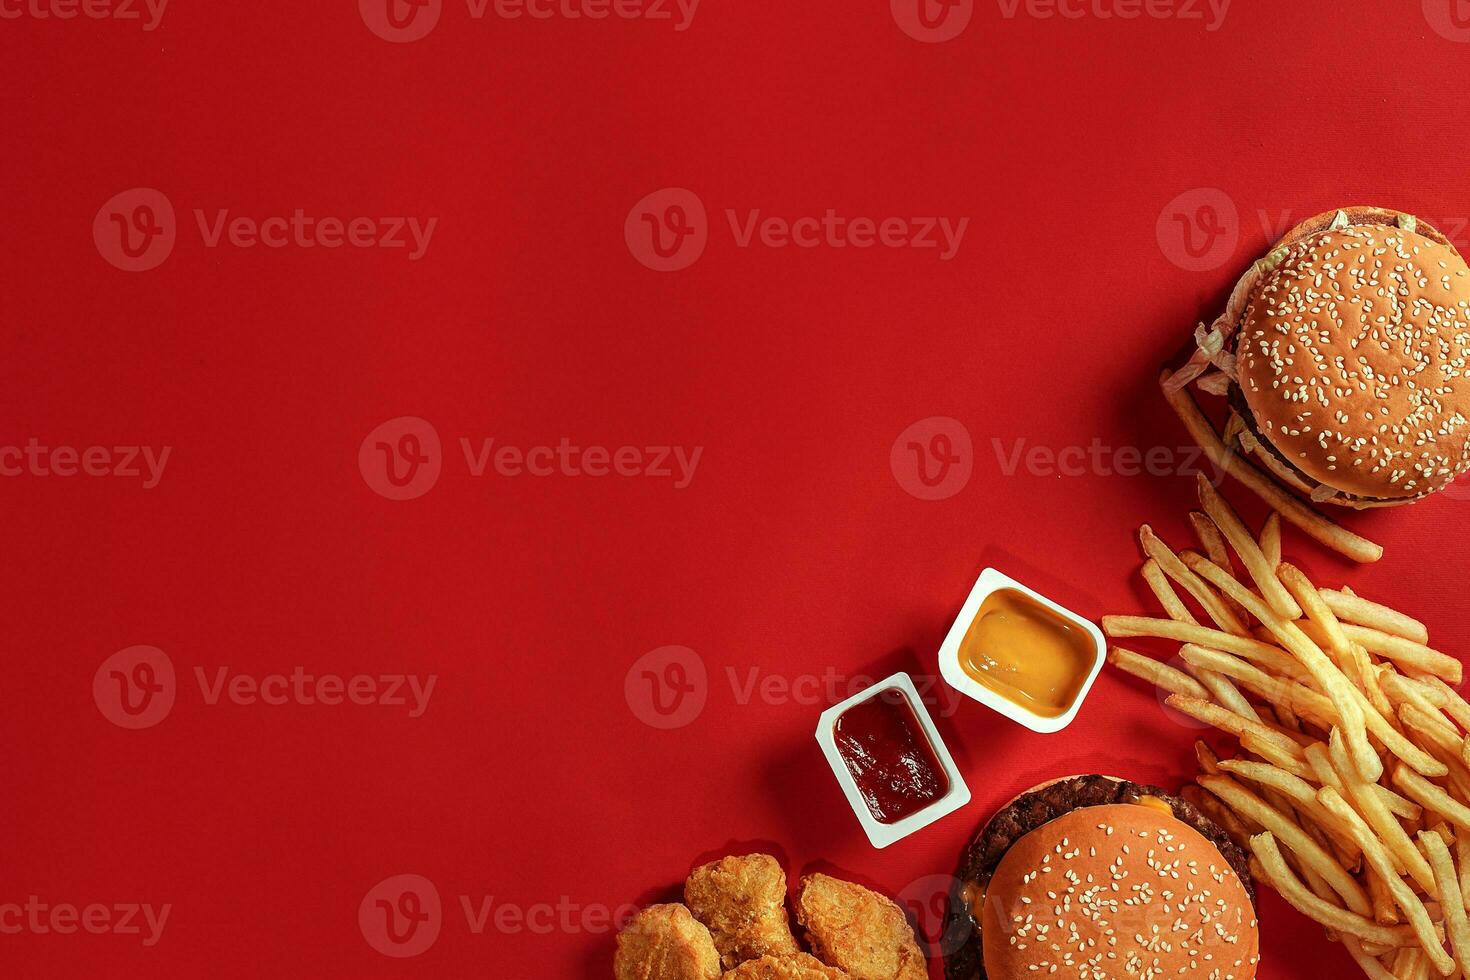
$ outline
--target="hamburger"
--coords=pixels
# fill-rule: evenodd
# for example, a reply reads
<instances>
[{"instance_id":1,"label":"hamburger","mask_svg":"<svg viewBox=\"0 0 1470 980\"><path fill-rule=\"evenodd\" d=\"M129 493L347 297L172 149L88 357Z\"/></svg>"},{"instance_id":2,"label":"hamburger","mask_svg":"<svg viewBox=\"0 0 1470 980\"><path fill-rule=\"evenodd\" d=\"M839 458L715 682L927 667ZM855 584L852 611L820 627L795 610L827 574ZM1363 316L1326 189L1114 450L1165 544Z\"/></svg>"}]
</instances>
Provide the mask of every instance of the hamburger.
<instances>
[{"instance_id":1,"label":"hamburger","mask_svg":"<svg viewBox=\"0 0 1470 980\"><path fill-rule=\"evenodd\" d=\"M1188 802L1157 789L1108 776L1086 774L1041 785L1003 807L979 833L965 853L950 900L945 928L947 980L999 980L1050 975L1099 980L1106 978L1254 978L1259 960L1255 897L1245 855L1226 833Z\"/></svg>"},{"instance_id":2,"label":"hamburger","mask_svg":"<svg viewBox=\"0 0 1470 980\"><path fill-rule=\"evenodd\" d=\"M1223 313L1212 326L1196 330L1196 352L1168 384L1177 388L1191 382L1230 401L1226 441L1255 456L1279 481L1319 501L1360 509L1409 504L1446 487L1470 467L1470 270L1453 244L1436 229L1408 214L1363 206L1318 215L1292 229L1238 281Z\"/></svg>"}]
</instances>

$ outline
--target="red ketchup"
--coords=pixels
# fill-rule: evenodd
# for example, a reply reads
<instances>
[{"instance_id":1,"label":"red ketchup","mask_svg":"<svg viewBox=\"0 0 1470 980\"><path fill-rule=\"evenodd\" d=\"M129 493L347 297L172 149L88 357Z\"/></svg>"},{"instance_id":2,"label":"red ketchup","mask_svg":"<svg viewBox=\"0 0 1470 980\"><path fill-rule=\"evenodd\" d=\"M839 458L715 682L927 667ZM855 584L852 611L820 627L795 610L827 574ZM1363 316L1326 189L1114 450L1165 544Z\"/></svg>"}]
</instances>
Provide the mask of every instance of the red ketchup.
<instances>
[{"instance_id":1,"label":"red ketchup","mask_svg":"<svg viewBox=\"0 0 1470 980\"><path fill-rule=\"evenodd\" d=\"M916 813L948 794L950 782L906 694L892 687L844 711L837 720L834 733L838 751L873 817L881 823L893 824Z\"/></svg>"}]
</instances>

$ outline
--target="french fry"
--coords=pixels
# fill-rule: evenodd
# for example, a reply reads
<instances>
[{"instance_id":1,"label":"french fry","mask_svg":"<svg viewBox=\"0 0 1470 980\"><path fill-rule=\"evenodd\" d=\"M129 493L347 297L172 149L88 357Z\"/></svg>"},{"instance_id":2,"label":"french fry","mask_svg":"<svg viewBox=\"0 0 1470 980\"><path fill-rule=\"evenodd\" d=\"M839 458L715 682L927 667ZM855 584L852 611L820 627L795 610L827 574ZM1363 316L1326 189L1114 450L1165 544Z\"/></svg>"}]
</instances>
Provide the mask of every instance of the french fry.
<instances>
[{"instance_id":1,"label":"french fry","mask_svg":"<svg viewBox=\"0 0 1470 980\"><path fill-rule=\"evenodd\" d=\"M1156 559L1150 557L1141 568L1141 573L1145 581L1160 602L1169 618L1179 622L1198 625L1198 621L1178 596Z\"/></svg>"},{"instance_id":2,"label":"french fry","mask_svg":"<svg viewBox=\"0 0 1470 980\"><path fill-rule=\"evenodd\" d=\"M1350 828L1366 860L1387 886L1395 901L1407 916L1414 935L1442 973L1447 973L1455 967L1453 961L1443 950L1428 911L1423 902L1396 872L1387 849L1375 836L1363 819L1333 788L1325 787L1318 792L1319 802Z\"/></svg>"},{"instance_id":3,"label":"french fry","mask_svg":"<svg viewBox=\"0 0 1470 980\"><path fill-rule=\"evenodd\" d=\"M1239 557L1265 600L1279 617L1290 621L1302 616L1302 610L1276 576L1274 566L1268 562L1259 545L1229 503L1217 492L1212 484L1202 474L1197 477L1197 490L1202 507L1220 529ZM1249 611L1249 605L1241 603Z\"/></svg>"},{"instance_id":4,"label":"french fry","mask_svg":"<svg viewBox=\"0 0 1470 980\"><path fill-rule=\"evenodd\" d=\"M1210 517L1202 511L1193 510L1187 515L1204 555L1234 574L1234 570L1226 542L1218 527Z\"/></svg>"},{"instance_id":5,"label":"french fry","mask_svg":"<svg viewBox=\"0 0 1470 980\"><path fill-rule=\"evenodd\" d=\"M1362 971L1369 980L1399 980L1383 966L1379 959L1369 954L1362 943L1355 937L1348 936L1343 938L1344 946Z\"/></svg>"},{"instance_id":6,"label":"french fry","mask_svg":"<svg viewBox=\"0 0 1470 980\"><path fill-rule=\"evenodd\" d=\"M1424 687L1426 696L1451 717L1462 730L1470 731L1470 703L1462 696L1438 677L1425 674L1414 675L1414 680Z\"/></svg>"},{"instance_id":7,"label":"french fry","mask_svg":"<svg viewBox=\"0 0 1470 980\"><path fill-rule=\"evenodd\" d=\"M1234 574L1234 567L1226 541L1214 522L1202 511L1193 510L1189 512L1189 520L1204 554L1222 567ZM1238 617L1242 616L1244 611L1227 598L1223 602Z\"/></svg>"},{"instance_id":8,"label":"french fry","mask_svg":"<svg viewBox=\"0 0 1470 980\"><path fill-rule=\"evenodd\" d=\"M1447 771L1433 778L1447 778L1452 788L1470 800L1470 769L1461 755L1464 744L1458 733L1442 721L1442 716L1430 714L1413 703L1400 704L1399 716L1406 733L1414 739L1443 764Z\"/></svg>"},{"instance_id":9,"label":"french fry","mask_svg":"<svg viewBox=\"0 0 1470 980\"><path fill-rule=\"evenodd\" d=\"M1435 817L1427 823L1426 831L1434 834L1440 838L1447 848L1453 847L1457 834L1456 830L1442 819ZM1421 852L1425 849L1421 843L1420 847Z\"/></svg>"},{"instance_id":10,"label":"french fry","mask_svg":"<svg viewBox=\"0 0 1470 980\"><path fill-rule=\"evenodd\" d=\"M1369 895L1374 909L1374 920L1385 925L1398 925L1403 921L1402 916L1383 878L1370 868L1366 868L1365 873Z\"/></svg>"},{"instance_id":11,"label":"french fry","mask_svg":"<svg viewBox=\"0 0 1470 980\"><path fill-rule=\"evenodd\" d=\"M1267 517L1259 538L1259 546L1269 565L1277 568L1282 562L1282 547L1280 514L1273 510Z\"/></svg>"},{"instance_id":12,"label":"french fry","mask_svg":"<svg viewBox=\"0 0 1470 980\"><path fill-rule=\"evenodd\" d=\"M1181 789L1180 795L1203 813L1226 832L1229 837L1243 849L1247 849L1250 836L1261 828L1248 826L1240 817L1214 797L1197 785L1191 784Z\"/></svg>"},{"instance_id":13,"label":"french fry","mask_svg":"<svg viewBox=\"0 0 1470 980\"><path fill-rule=\"evenodd\" d=\"M1380 784L1375 786L1376 793L1390 813L1401 819L1413 821L1422 819L1422 808L1418 805L1388 788Z\"/></svg>"},{"instance_id":14,"label":"french fry","mask_svg":"<svg viewBox=\"0 0 1470 980\"><path fill-rule=\"evenodd\" d=\"M1321 598L1316 587L1299 568L1288 563L1281 563L1277 569L1279 578L1301 607L1309 620L1317 625L1326 640L1325 648L1340 666L1351 656L1350 642L1335 614Z\"/></svg>"},{"instance_id":15,"label":"french fry","mask_svg":"<svg viewBox=\"0 0 1470 980\"><path fill-rule=\"evenodd\" d=\"M1280 794L1301 810L1319 826L1333 836L1337 843L1344 845L1350 857L1356 857L1359 852L1356 843L1334 820L1331 814L1322 807L1316 796L1317 788L1305 780L1267 763L1244 760L1227 760L1220 763L1221 770Z\"/></svg>"},{"instance_id":16,"label":"french fry","mask_svg":"<svg viewBox=\"0 0 1470 980\"><path fill-rule=\"evenodd\" d=\"M1459 829L1470 831L1470 808L1456 800L1441 787L1429 781L1405 766L1397 766L1393 774L1393 781L1409 798L1423 807L1437 814Z\"/></svg>"},{"instance_id":17,"label":"french fry","mask_svg":"<svg viewBox=\"0 0 1470 980\"><path fill-rule=\"evenodd\" d=\"M1282 728L1296 732L1303 732L1302 721L1290 705L1283 703L1271 703L1271 709Z\"/></svg>"},{"instance_id":18,"label":"french fry","mask_svg":"<svg viewBox=\"0 0 1470 980\"><path fill-rule=\"evenodd\" d=\"M1424 950L1404 950L1400 952L1400 958L1395 960L1394 973L1403 980L1429 980L1429 972L1431 965ZM1453 966L1449 972L1454 972Z\"/></svg>"},{"instance_id":19,"label":"french fry","mask_svg":"<svg viewBox=\"0 0 1470 980\"><path fill-rule=\"evenodd\" d=\"M1209 696L1209 692L1191 676L1165 663L1123 648L1114 646L1110 648L1107 657L1108 662L1123 671L1170 692L1205 698Z\"/></svg>"},{"instance_id":20,"label":"french fry","mask_svg":"<svg viewBox=\"0 0 1470 980\"><path fill-rule=\"evenodd\" d=\"M1313 895L1290 870L1273 836L1268 831L1250 838L1250 848L1259 864L1262 875L1287 902L1312 919L1339 932L1388 947L1407 947L1416 941L1414 931L1408 928L1382 926L1366 917L1328 903Z\"/></svg>"},{"instance_id":21,"label":"french fry","mask_svg":"<svg viewBox=\"0 0 1470 980\"><path fill-rule=\"evenodd\" d=\"M1366 719L1359 693L1327 655L1293 623L1281 618L1274 610L1232 579L1219 567L1201 560L1194 569L1235 599L1266 626L1311 673L1324 694L1328 696L1337 710L1355 763L1368 782L1376 782L1383 774L1382 761L1369 743L1366 734ZM1281 584L1273 576L1271 581Z\"/></svg>"},{"instance_id":22,"label":"french fry","mask_svg":"<svg viewBox=\"0 0 1470 980\"><path fill-rule=\"evenodd\" d=\"M1217 594L1185 565L1165 542L1157 536L1149 525L1145 524L1139 530L1140 544L1146 555L1156 563L1161 571L1194 598L1222 631L1237 635L1246 635L1248 631L1244 623Z\"/></svg>"},{"instance_id":23,"label":"french fry","mask_svg":"<svg viewBox=\"0 0 1470 980\"><path fill-rule=\"evenodd\" d=\"M1201 739L1197 739L1194 746L1196 758L1201 772L1212 775L1218 774L1220 766L1220 760L1212 748Z\"/></svg>"},{"instance_id":24,"label":"french fry","mask_svg":"<svg viewBox=\"0 0 1470 980\"><path fill-rule=\"evenodd\" d=\"M1259 738L1250 731L1239 737L1242 747L1248 751L1266 760L1277 767L1305 779L1312 778L1313 774L1304 757L1293 755L1276 744ZM1302 751L1311 751L1309 747Z\"/></svg>"},{"instance_id":25,"label":"french fry","mask_svg":"<svg viewBox=\"0 0 1470 980\"><path fill-rule=\"evenodd\" d=\"M1338 618L1346 622L1398 636L1420 644L1428 644L1428 629L1422 622L1389 607L1367 600L1347 591L1323 589L1320 593L1322 599Z\"/></svg>"},{"instance_id":26,"label":"french fry","mask_svg":"<svg viewBox=\"0 0 1470 980\"><path fill-rule=\"evenodd\" d=\"M1295 710L1326 723L1329 727L1338 723L1339 717L1335 707L1327 697L1297 682L1277 678L1238 657L1192 644L1187 644L1181 648L1180 655L1190 666L1212 671L1237 681L1248 690L1272 703L1289 705Z\"/></svg>"},{"instance_id":27,"label":"french fry","mask_svg":"<svg viewBox=\"0 0 1470 980\"><path fill-rule=\"evenodd\" d=\"M1247 718L1257 721L1263 720L1255 707L1228 678L1210 671L1196 668L1196 674L1201 684L1206 687L1215 701L1219 704Z\"/></svg>"},{"instance_id":28,"label":"french fry","mask_svg":"<svg viewBox=\"0 0 1470 980\"><path fill-rule=\"evenodd\" d=\"M1354 672L1350 675L1357 683L1374 709L1392 724L1396 713L1391 703L1382 689L1377 671L1365 650L1359 645L1353 643L1351 657L1356 665Z\"/></svg>"},{"instance_id":29,"label":"french fry","mask_svg":"<svg viewBox=\"0 0 1470 980\"><path fill-rule=\"evenodd\" d=\"M1321 743L1304 749L1304 755L1316 782L1325 787L1329 786L1339 791L1339 793L1345 792L1345 786L1332 763L1329 750L1327 745Z\"/></svg>"},{"instance_id":30,"label":"french fry","mask_svg":"<svg viewBox=\"0 0 1470 980\"><path fill-rule=\"evenodd\" d=\"M1335 838L1328 829L1332 823L1322 824L1317 816L1310 814L1302 806L1292 803L1289 807L1294 813L1301 828L1324 849L1330 852L1339 865L1350 875L1356 875L1362 866L1361 855L1357 854L1355 846L1345 839ZM1322 897L1330 897L1317 884L1308 881L1314 891ZM1319 875L1314 875L1325 888L1331 889ZM1330 934L1330 941L1339 941L1335 934ZM1280 796L1271 796L1272 801L1282 800ZM1316 812L1322 812L1319 805ZM1369 892L1370 904L1372 896Z\"/></svg>"},{"instance_id":31,"label":"french fry","mask_svg":"<svg viewBox=\"0 0 1470 980\"><path fill-rule=\"evenodd\" d=\"M1442 739L1456 743L1456 752L1463 739L1433 699L1427 687L1388 668L1384 667L1378 669L1380 687L1393 703L1397 704L1400 708L1411 707L1420 727L1432 730Z\"/></svg>"},{"instance_id":32,"label":"french fry","mask_svg":"<svg viewBox=\"0 0 1470 980\"><path fill-rule=\"evenodd\" d=\"M1370 563L1382 559L1382 547L1363 537L1345 530L1311 508L1241 456L1228 448L1201 411L1186 386L1172 392L1166 383L1173 373L1165 370L1159 380L1166 400L1215 468L1229 474L1259 497L1286 520L1327 547L1359 562Z\"/></svg>"},{"instance_id":33,"label":"french fry","mask_svg":"<svg viewBox=\"0 0 1470 980\"><path fill-rule=\"evenodd\" d=\"M1208 701L1179 694L1171 694L1165 701L1166 705L1207 724L1240 737L1249 734L1260 741L1271 745L1286 755L1301 758L1303 750L1296 742L1261 722L1253 721Z\"/></svg>"},{"instance_id":34,"label":"french fry","mask_svg":"<svg viewBox=\"0 0 1470 980\"><path fill-rule=\"evenodd\" d=\"M1455 959L1462 973L1470 972L1470 923L1455 866L1444 840L1437 833L1426 832L1419 835L1428 861L1433 869L1440 891L1445 927Z\"/></svg>"},{"instance_id":35,"label":"french fry","mask_svg":"<svg viewBox=\"0 0 1470 980\"><path fill-rule=\"evenodd\" d=\"M1259 721L1260 717L1255 708L1227 678L1208 670L1190 666L1194 678L1207 692L1216 702L1246 717ZM1156 561L1150 558L1143 568L1144 577L1174 621L1198 626L1198 622L1180 600ZM1195 693L1175 688L1169 688L1175 693Z\"/></svg>"},{"instance_id":36,"label":"french fry","mask_svg":"<svg viewBox=\"0 0 1470 980\"><path fill-rule=\"evenodd\" d=\"M1408 873L1430 897L1438 897L1432 871L1403 828L1368 782L1357 772L1338 733L1334 731L1329 750L1331 761L1344 786L1343 796L1350 800L1360 818L1372 831L1376 842L1381 842L1397 874ZM1387 881L1390 888L1394 889L1394 881ZM1404 908L1405 913L1411 913L1412 909Z\"/></svg>"},{"instance_id":37,"label":"french fry","mask_svg":"<svg viewBox=\"0 0 1470 980\"><path fill-rule=\"evenodd\" d=\"M1254 821L1272 834L1300 858L1306 866L1321 876L1349 909L1363 916L1371 915L1372 908L1367 894L1353 877L1330 854L1308 835L1288 816L1234 780L1224 776L1201 776L1198 782L1205 790L1215 795L1228 807Z\"/></svg>"},{"instance_id":38,"label":"french fry","mask_svg":"<svg viewBox=\"0 0 1470 980\"><path fill-rule=\"evenodd\" d=\"M1457 866L1459 870L1459 881L1462 895L1470 894L1470 835L1462 833L1457 836L1455 843L1455 853Z\"/></svg>"},{"instance_id":39,"label":"french fry","mask_svg":"<svg viewBox=\"0 0 1470 980\"><path fill-rule=\"evenodd\" d=\"M1303 748L1318 741L1311 736L1301 731L1290 729L1280 725L1274 721L1263 720L1263 724L1285 737L1295 742L1299 747Z\"/></svg>"},{"instance_id":40,"label":"french fry","mask_svg":"<svg viewBox=\"0 0 1470 980\"><path fill-rule=\"evenodd\" d=\"M1173 620L1137 616L1107 615L1102 620L1103 629L1109 636L1117 638L1138 637L1153 637L1181 641L1233 653L1251 660L1259 658L1277 662L1284 658L1280 650L1268 643L1206 627L1177 622Z\"/></svg>"},{"instance_id":41,"label":"french fry","mask_svg":"<svg viewBox=\"0 0 1470 980\"><path fill-rule=\"evenodd\" d=\"M1458 685L1463 680L1463 666L1459 660L1446 654L1410 640L1374 629L1343 622L1342 629L1351 640L1362 645L1368 652L1393 661L1403 669L1437 677L1453 685Z\"/></svg>"}]
</instances>

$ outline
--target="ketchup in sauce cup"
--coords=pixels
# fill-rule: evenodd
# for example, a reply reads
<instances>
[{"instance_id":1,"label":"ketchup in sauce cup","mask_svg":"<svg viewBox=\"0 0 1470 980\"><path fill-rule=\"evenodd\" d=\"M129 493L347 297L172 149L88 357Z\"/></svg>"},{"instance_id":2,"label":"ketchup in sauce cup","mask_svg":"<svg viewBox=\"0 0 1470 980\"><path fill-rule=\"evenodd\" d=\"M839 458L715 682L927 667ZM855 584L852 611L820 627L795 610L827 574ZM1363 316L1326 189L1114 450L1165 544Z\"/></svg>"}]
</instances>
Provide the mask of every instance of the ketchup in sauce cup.
<instances>
[{"instance_id":1,"label":"ketchup in sauce cup","mask_svg":"<svg viewBox=\"0 0 1470 980\"><path fill-rule=\"evenodd\" d=\"M971 795L908 674L899 672L823 713L816 737L856 816L875 847L884 848L969 803Z\"/></svg>"},{"instance_id":2,"label":"ketchup in sauce cup","mask_svg":"<svg viewBox=\"0 0 1470 980\"><path fill-rule=\"evenodd\" d=\"M943 797L949 790L949 780L903 690L891 687L846 710L838 717L835 728L837 748L863 799L874 818L888 825L915 813Z\"/></svg>"}]
</instances>

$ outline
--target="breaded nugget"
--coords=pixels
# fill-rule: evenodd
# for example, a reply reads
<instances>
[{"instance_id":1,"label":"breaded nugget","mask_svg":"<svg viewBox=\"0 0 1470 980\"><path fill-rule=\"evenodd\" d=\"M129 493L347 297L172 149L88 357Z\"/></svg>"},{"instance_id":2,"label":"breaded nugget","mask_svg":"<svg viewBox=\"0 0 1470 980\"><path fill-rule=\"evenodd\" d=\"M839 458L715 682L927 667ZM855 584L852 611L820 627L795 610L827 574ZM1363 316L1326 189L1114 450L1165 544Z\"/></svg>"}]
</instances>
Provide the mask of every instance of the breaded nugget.
<instances>
[{"instance_id":1,"label":"breaded nugget","mask_svg":"<svg viewBox=\"0 0 1470 980\"><path fill-rule=\"evenodd\" d=\"M824 963L844 969L854 980L928 980L928 968L911 926L902 910L890 899L855 884L820 874L813 874L803 879L798 890L796 907L799 922L806 931L814 952Z\"/></svg>"},{"instance_id":2,"label":"breaded nugget","mask_svg":"<svg viewBox=\"0 0 1470 980\"><path fill-rule=\"evenodd\" d=\"M774 857L762 853L746 856L732 856L695 869L685 884L685 900L693 914L709 928L725 969L732 969L744 962L764 956L793 957L801 951L791 930L786 908L787 885L784 870Z\"/></svg>"},{"instance_id":3,"label":"breaded nugget","mask_svg":"<svg viewBox=\"0 0 1470 980\"><path fill-rule=\"evenodd\" d=\"M617 937L617 950L614 962L615 980L718 980L721 973L719 957L707 928L693 917L684 905L671 904L650 906L632 919Z\"/></svg>"},{"instance_id":4,"label":"breaded nugget","mask_svg":"<svg viewBox=\"0 0 1470 980\"><path fill-rule=\"evenodd\" d=\"M835 967L830 967L812 955L798 952L798 954L785 959L780 956L763 956L759 959L749 959L724 975L723 980L847 980L847 975Z\"/></svg>"},{"instance_id":5,"label":"breaded nugget","mask_svg":"<svg viewBox=\"0 0 1470 980\"><path fill-rule=\"evenodd\" d=\"M767 956L745 962L738 967L725 973L722 980L847 980L848 974L839 969L828 966L809 954L799 953L789 959Z\"/></svg>"}]
</instances>

